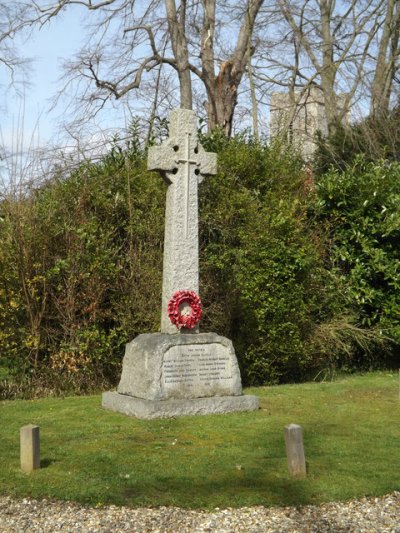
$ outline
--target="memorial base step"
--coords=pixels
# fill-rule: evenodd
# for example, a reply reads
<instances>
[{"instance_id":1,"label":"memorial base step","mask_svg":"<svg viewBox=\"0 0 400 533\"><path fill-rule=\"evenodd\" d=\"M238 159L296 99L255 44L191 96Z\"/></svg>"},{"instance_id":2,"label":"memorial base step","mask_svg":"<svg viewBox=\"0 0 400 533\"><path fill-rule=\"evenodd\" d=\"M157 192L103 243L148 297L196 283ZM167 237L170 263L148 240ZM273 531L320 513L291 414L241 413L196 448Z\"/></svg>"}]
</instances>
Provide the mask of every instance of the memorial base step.
<instances>
[{"instance_id":1,"label":"memorial base step","mask_svg":"<svg viewBox=\"0 0 400 533\"><path fill-rule=\"evenodd\" d=\"M253 411L259 409L259 401L258 397L249 395L213 397L189 399L148 400L114 392L105 392L102 396L102 407L126 415L143 419L169 418L181 416L196 415L221 414L234 412L247 411Z\"/></svg>"}]
</instances>

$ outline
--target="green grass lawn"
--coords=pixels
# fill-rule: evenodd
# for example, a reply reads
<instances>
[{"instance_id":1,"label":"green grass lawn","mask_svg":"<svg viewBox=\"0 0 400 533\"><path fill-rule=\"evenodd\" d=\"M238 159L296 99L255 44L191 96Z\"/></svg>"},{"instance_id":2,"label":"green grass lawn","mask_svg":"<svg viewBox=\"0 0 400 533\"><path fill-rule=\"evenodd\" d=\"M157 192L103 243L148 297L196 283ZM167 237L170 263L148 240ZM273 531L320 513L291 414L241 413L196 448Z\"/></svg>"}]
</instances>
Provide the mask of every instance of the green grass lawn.
<instances>
[{"instance_id":1,"label":"green grass lawn","mask_svg":"<svg viewBox=\"0 0 400 533\"><path fill-rule=\"evenodd\" d=\"M373 373L341 378L335 382L267 387L245 391L259 396L261 409L257 412L145 421L102 410L100 396L0 402L0 448L1 452L0 493L18 497L53 498L73 500L90 504L121 504L135 506L174 505L199 508L254 505L297 505L347 499L369 495L380 495L400 489L400 406L397 373ZM304 480L293 479L288 475L284 439L284 426L292 422L302 425L309 476ZM19 466L19 428L31 422L40 426L42 468L29 475L21 473Z\"/></svg>"}]
</instances>

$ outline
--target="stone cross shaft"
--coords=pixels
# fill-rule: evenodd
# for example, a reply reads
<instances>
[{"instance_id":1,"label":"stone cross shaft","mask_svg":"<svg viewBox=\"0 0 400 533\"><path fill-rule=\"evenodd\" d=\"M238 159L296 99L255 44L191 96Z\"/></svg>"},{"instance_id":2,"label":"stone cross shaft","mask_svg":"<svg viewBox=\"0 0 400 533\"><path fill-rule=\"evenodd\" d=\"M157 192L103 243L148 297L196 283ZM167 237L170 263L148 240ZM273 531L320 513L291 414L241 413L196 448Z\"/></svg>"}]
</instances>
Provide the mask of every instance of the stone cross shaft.
<instances>
[{"instance_id":1,"label":"stone cross shaft","mask_svg":"<svg viewBox=\"0 0 400 533\"><path fill-rule=\"evenodd\" d=\"M184 109L177 109L171 112L170 121L170 134L168 139L160 146L150 148L148 156L148 169L160 171L168 185L166 202L162 298L161 333L175 333L179 330L171 323L167 313L168 302L177 290L190 290L199 293L198 224L198 185L205 175L216 174L216 154L206 152L198 142L196 114L192 111Z\"/></svg>"}]
</instances>

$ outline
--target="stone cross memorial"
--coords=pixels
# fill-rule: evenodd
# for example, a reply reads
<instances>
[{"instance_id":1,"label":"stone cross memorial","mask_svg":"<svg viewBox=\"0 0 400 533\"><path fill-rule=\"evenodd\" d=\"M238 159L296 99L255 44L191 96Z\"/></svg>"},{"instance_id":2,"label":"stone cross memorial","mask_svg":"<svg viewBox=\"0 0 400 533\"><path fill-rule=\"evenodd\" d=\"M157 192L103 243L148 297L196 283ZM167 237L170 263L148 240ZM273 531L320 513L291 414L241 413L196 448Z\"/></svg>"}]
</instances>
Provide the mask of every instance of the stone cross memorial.
<instances>
[{"instance_id":1,"label":"stone cross memorial","mask_svg":"<svg viewBox=\"0 0 400 533\"><path fill-rule=\"evenodd\" d=\"M161 172L168 186L166 204L161 321L161 332L140 335L126 345L121 378L117 392L104 392L102 404L105 408L140 418L156 418L250 410L258 410L258 398L242 394L240 373L234 349L231 341L214 333L199 333L198 322L201 315L201 303L199 295L198 222L198 186L206 175L216 174L216 154L206 152L198 142L196 118L194 111L180 109L172 111L170 119L170 137L161 146L149 148L148 169Z\"/></svg>"}]
</instances>

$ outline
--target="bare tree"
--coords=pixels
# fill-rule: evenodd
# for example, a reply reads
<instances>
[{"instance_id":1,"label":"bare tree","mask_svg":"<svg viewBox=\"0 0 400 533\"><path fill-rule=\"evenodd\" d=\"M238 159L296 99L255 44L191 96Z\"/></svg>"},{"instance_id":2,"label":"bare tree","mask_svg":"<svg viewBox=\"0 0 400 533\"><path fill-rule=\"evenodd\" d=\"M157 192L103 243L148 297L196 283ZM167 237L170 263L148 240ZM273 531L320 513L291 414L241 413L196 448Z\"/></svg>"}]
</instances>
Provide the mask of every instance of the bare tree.
<instances>
[{"instance_id":1,"label":"bare tree","mask_svg":"<svg viewBox=\"0 0 400 533\"><path fill-rule=\"evenodd\" d=\"M5 68L13 84L16 80L16 73L26 64L26 60L20 57L14 45L13 40L18 30L24 26L24 21L27 11L26 6L17 2L12 3L8 2L0 2L0 66Z\"/></svg>"},{"instance_id":2,"label":"bare tree","mask_svg":"<svg viewBox=\"0 0 400 533\"><path fill-rule=\"evenodd\" d=\"M365 81L370 79L377 65L374 55L381 36L379 32L388 0L344 0L340 2L333 0L276 0L281 16L275 23L273 36L274 47L260 47L263 67L256 70L256 77L263 83L270 84L274 90L281 87L288 91L293 104L292 113L299 102L305 102L307 95L312 87L320 88L328 129L331 133L341 121L348 115L350 107L360 98L365 99Z\"/></svg>"},{"instance_id":3,"label":"bare tree","mask_svg":"<svg viewBox=\"0 0 400 533\"><path fill-rule=\"evenodd\" d=\"M287 0L278 0L284 18L289 26L303 58L297 67L296 78L303 87L309 83L318 86L322 91L326 117L329 131L348 113L351 103L360 87L361 81L366 74L365 68L371 47L379 26L379 13L384 0L350 0L340 3L333 0L312 0L294 3ZM338 107L338 92L345 93Z\"/></svg>"},{"instance_id":4,"label":"bare tree","mask_svg":"<svg viewBox=\"0 0 400 533\"><path fill-rule=\"evenodd\" d=\"M31 28L45 24L68 8L85 9L91 13L90 21L91 28L87 44L74 59L69 60L66 68L67 84L86 82L80 93L81 100L96 110L101 109L111 98L120 99L134 93L148 82L151 71L161 68L173 69L179 82L181 107L193 108L193 80L198 79L206 98L205 105L209 128L220 125L228 136L231 132L239 85L246 72L254 47L252 40L263 0L230 1L204 0L153 0L147 1L131 0L60 0L50 6L42 0L26 3L29 13L24 20L24 25Z\"/></svg>"},{"instance_id":5,"label":"bare tree","mask_svg":"<svg viewBox=\"0 0 400 533\"><path fill-rule=\"evenodd\" d=\"M245 8L240 14L241 23L235 47L226 59L220 63L218 75L215 71L215 50L214 46L215 32L215 0L203 0L204 8L204 20L201 35L201 48L202 68L198 75L205 85L207 93L207 112L210 129L217 125L223 126L225 133L230 135L232 127L233 115L237 102L238 89L249 62L252 52L251 39L256 19L264 0L250 0Z\"/></svg>"},{"instance_id":6,"label":"bare tree","mask_svg":"<svg viewBox=\"0 0 400 533\"><path fill-rule=\"evenodd\" d=\"M86 120L90 112L94 114L114 100L132 101L135 108L143 94L153 122L161 101L171 102L178 84L181 107L205 106L196 110L206 113L209 129L219 126L230 136L239 92L245 79L249 79L255 134L257 122L256 92L260 95L269 87L274 90L280 87L288 91L293 105L303 102L314 87L320 88L329 131L347 115L352 104L360 97L365 98L366 82L370 83L372 109L387 109L394 79L398 68L400 11L398 0L191 0L60 0L49 6L44 0L24 3L24 17L19 19L13 31L26 27L32 28L49 23L66 9L87 10L88 42L74 58L69 58L65 64L65 93L72 94L71 87L75 87Z\"/></svg>"},{"instance_id":7,"label":"bare tree","mask_svg":"<svg viewBox=\"0 0 400 533\"><path fill-rule=\"evenodd\" d=\"M19 32L26 27L26 21L29 17L30 7L23 1L16 0L12 2L0 0L0 89L5 96L9 90L20 97L23 95L24 91L29 85L29 68L32 62L32 58L26 57L26 51L21 49L16 43L16 38ZM6 111L6 98L3 98L0 108L2 112Z\"/></svg>"},{"instance_id":8,"label":"bare tree","mask_svg":"<svg viewBox=\"0 0 400 533\"><path fill-rule=\"evenodd\" d=\"M186 24L187 0L181 0L180 6L177 10L176 0L165 0L165 4L169 31L174 58L173 64L178 74L180 87L181 101L181 107L191 109L192 107L192 91L190 70L188 46L186 35Z\"/></svg>"}]
</instances>

